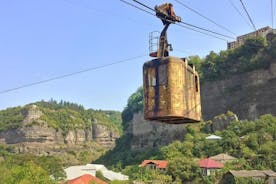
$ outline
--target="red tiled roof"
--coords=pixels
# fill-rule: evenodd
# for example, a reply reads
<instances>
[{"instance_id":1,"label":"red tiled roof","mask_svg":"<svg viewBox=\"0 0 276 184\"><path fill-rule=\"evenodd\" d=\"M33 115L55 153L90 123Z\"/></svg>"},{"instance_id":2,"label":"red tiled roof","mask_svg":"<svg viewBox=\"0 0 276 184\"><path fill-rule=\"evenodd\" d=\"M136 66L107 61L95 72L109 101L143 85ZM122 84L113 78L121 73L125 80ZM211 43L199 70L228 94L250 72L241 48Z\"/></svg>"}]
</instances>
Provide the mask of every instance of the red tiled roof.
<instances>
[{"instance_id":1,"label":"red tiled roof","mask_svg":"<svg viewBox=\"0 0 276 184\"><path fill-rule=\"evenodd\" d=\"M205 158L207 159L200 160L198 163L201 168L223 168L224 166L222 163L215 161L209 158Z\"/></svg>"},{"instance_id":2,"label":"red tiled roof","mask_svg":"<svg viewBox=\"0 0 276 184\"><path fill-rule=\"evenodd\" d=\"M156 168L165 168L163 169L167 168L168 162L169 161L163 160L145 160L138 166L142 167L146 166L148 164L155 164L156 166Z\"/></svg>"},{"instance_id":3,"label":"red tiled roof","mask_svg":"<svg viewBox=\"0 0 276 184\"><path fill-rule=\"evenodd\" d=\"M100 179L89 174L84 174L86 175L83 175L74 179L70 180L68 180L68 184L89 184L89 182L95 182L97 184L107 184L107 182L100 180Z\"/></svg>"}]
</instances>

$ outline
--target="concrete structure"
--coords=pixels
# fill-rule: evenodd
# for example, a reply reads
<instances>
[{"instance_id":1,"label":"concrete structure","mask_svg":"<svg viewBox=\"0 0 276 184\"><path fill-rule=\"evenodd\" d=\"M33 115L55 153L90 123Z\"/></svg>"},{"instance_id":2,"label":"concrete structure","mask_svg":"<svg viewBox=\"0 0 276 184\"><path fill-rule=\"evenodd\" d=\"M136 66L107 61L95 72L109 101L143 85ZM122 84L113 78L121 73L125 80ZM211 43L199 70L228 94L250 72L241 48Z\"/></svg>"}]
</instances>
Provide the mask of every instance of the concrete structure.
<instances>
[{"instance_id":1,"label":"concrete structure","mask_svg":"<svg viewBox=\"0 0 276 184\"><path fill-rule=\"evenodd\" d=\"M75 178L79 177L86 174L89 174L93 176L96 176L96 172L99 171L102 173L105 178L111 181L116 180L121 180L121 181L130 179L128 177L128 176L109 170L103 165L99 164L86 164L88 165L72 166L65 169L67 180L71 180Z\"/></svg>"},{"instance_id":2,"label":"concrete structure","mask_svg":"<svg viewBox=\"0 0 276 184\"><path fill-rule=\"evenodd\" d=\"M71 180L81 176L87 174L94 176L96 175L96 171L95 167L93 167L85 165L82 165L78 166L71 166L67 168L64 170L66 174L67 179L65 180Z\"/></svg>"},{"instance_id":3,"label":"concrete structure","mask_svg":"<svg viewBox=\"0 0 276 184\"><path fill-rule=\"evenodd\" d=\"M269 26L265 26L267 27L264 27L255 31L244 35L238 36L236 41L230 42L227 43L227 49L233 49L243 45L248 38L257 37L266 37L267 34L272 32L276 33L276 30L269 27Z\"/></svg>"}]
</instances>

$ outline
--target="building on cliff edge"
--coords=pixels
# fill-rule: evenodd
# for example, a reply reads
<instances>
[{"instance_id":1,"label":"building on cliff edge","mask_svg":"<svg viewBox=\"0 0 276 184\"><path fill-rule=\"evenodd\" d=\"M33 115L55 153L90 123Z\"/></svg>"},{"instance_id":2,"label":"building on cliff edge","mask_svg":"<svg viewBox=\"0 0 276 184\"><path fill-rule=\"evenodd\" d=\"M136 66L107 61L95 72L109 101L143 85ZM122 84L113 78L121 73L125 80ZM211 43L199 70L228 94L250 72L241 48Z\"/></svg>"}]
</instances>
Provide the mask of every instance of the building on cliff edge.
<instances>
[{"instance_id":1,"label":"building on cliff edge","mask_svg":"<svg viewBox=\"0 0 276 184\"><path fill-rule=\"evenodd\" d=\"M264 37L264 38L266 37L268 33L272 33L276 34L276 29L273 29L268 26L264 27L255 31L244 35L238 36L236 41L230 42L227 43L227 49L233 49L243 45L248 38L257 37Z\"/></svg>"}]
</instances>

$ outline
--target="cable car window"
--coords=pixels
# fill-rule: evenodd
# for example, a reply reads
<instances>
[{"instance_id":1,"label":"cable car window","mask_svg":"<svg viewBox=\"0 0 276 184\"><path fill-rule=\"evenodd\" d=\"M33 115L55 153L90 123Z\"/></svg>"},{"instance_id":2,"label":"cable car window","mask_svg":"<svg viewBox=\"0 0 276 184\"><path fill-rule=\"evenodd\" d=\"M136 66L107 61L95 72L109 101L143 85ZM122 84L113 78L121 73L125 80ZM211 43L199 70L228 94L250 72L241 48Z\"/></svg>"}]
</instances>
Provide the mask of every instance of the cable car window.
<instances>
[{"instance_id":1,"label":"cable car window","mask_svg":"<svg viewBox=\"0 0 276 184\"><path fill-rule=\"evenodd\" d=\"M167 83L167 71L166 66L167 65L163 64L158 67L159 81L159 85L166 85Z\"/></svg>"},{"instance_id":2,"label":"cable car window","mask_svg":"<svg viewBox=\"0 0 276 184\"><path fill-rule=\"evenodd\" d=\"M148 81L148 86L156 86L156 79L155 75L156 77L155 73L155 69L154 68L150 68L148 71L148 77L147 75Z\"/></svg>"},{"instance_id":3,"label":"cable car window","mask_svg":"<svg viewBox=\"0 0 276 184\"><path fill-rule=\"evenodd\" d=\"M197 93L199 91L198 86L198 76L195 75L195 89Z\"/></svg>"}]
</instances>

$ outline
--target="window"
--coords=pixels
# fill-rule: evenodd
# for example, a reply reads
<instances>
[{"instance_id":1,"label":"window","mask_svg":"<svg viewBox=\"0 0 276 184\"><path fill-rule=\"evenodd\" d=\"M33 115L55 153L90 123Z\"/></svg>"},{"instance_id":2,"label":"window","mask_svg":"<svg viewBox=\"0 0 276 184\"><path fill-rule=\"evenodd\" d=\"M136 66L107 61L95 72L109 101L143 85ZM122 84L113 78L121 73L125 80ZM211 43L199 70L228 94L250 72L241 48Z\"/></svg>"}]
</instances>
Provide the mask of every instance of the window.
<instances>
[{"instance_id":1,"label":"window","mask_svg":"<svg viewBox=\"0 0 276 184\"><path fill-rule=\"evenodd\" d=\"M198 76L195 75L195 89L197 93L199 91L198 80Z\"/></svg>"}]
</instances>

